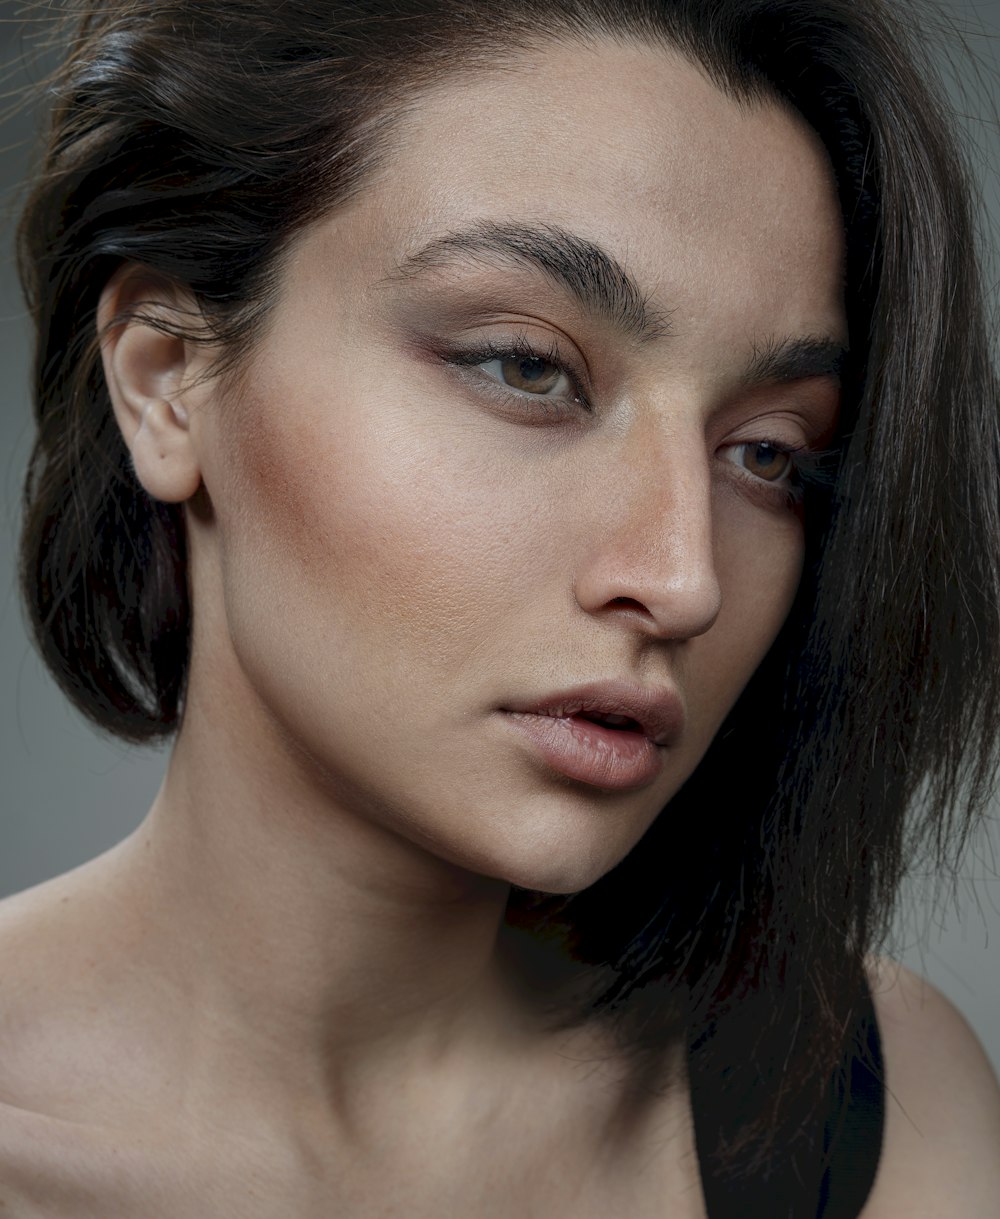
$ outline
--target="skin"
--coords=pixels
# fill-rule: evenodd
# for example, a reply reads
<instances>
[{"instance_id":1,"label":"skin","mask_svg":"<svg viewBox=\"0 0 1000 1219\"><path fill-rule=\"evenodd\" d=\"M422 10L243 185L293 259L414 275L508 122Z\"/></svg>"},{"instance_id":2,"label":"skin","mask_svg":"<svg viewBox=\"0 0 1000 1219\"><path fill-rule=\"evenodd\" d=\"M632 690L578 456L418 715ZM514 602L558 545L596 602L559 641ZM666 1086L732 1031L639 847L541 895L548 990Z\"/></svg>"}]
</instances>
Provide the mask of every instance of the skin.
<instances>
[{"instance_id":1,"label":"skin","mask_svg":"<svg viewBox=\"0 0 1000 1219\"><path fill-rule=\"evenodd\" d=\"M198 380L212 354L140 324L111 328L103 352L115 413L149 494L186 505L195 611L190 697L163 787L140 830L105 856L0 907L0 959L13 996L5 1018L0 1177L18 1214L266 1215L703 1216L684 1089L639 1109L625 1106L620 1066L595 1034L554 1036L516 986L498 937L510 884L566 893L593 883L631 848L692 770L786 617L802 570L802 516L745 466L748 442L823 445L837 423L838 389L832 377L748 386L744 369L761 345L810 336L844 342L841 223L826 153L802 121L771 104L740 109L683 59L656 48L606 45L533 51L514 69L443 85L413 109L381 174L356 201L300 234L283 269L280 296L250 362L234 381ZM508 724L503 706L581 682L614 677L677 689L686 723L656 779L631 791L609 791L558 776ZM668 328L646 340L624 334L537 270L471 258L400 279L398 263L437 235L476 220L553 224L600 243L628 268ZM521 334L586 371L587 412L574 392L545 407L498 387L494 362L460 367L442 355ZM105 289L100 320L141 299L165 311L189 303L138 268L124 268ZM905 1013L894 1017L900 986L886 982L887 1063L902 1087L924 1044ZM870 1213L891 1214L891 1192Z\"/></svg>"}]
</instances>

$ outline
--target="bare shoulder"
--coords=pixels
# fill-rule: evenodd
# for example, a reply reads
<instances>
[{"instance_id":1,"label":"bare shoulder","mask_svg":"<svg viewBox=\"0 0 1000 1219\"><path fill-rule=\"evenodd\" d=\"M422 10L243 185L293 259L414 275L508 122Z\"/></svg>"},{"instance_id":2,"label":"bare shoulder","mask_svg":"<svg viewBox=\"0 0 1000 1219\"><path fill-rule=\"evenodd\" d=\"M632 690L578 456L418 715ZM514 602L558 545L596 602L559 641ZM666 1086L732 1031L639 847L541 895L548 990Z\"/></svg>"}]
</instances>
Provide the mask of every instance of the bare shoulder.
<instances>
[{"instance_id":1,"label":"bare shoulder","mask_svg":"<svg viewBox=\"0 0 1000 1219\"><path fill-rule=\"evenodd\" d=\"M65 969L53 971L53 938L49 932L62 897L50 881L0 901L0 1214L27 1216L63 1214L52 1191L72 1161L71 1126L44 1112L46 1095L38 1086L39 1067L45 1080L45 1047L53 1007L50 978L65 976Z\"/></svg>"},{"instance_id":2,"label":"bare shoulder","mask_svg":"<svg viewBox=\"0 0 1000 1219\"><path fill-rule=\"evenodd\" d=\"M130 1032L129 1017L132 993L126 985L131 961L141 959L126 941L137 933L128 920L120 916L105 884L92 863L0 901L0 1103L20 1113L34 1113L75 1122L100 1110L116 1081L128 1080L138 1041Z\"/></svg>"},{"instance_id":3,"label":"bare shoulder","mask_svg":"<svg viewBox=\"0 0 1000 1219\"><path fill-rule=\"evenodd\" d=\"M872 961L869 973L885 1061L886 1085L886 1123L882 1156L873 1191L863 1213L864 1219L941 1219L1000 1219L1000 1084L978 1038L957 1008L929 982L891 960Z\"/></svg>"},{"instance_id":4,"label":"bare shoulder","mask_svg":"<svg viewBox=\"0 0 1000 1219\"><path fill-rule=\"evenodd\" d=\"M94 906L80 880L88 875L82 867L0 901L0 1216L15 1215L20 1219L98 1219L112 1213L143 1213L142 1208L126 1212L105 1206L111 1180L122 1195L146 1127L136 1121L126 1146L117 1131L99 1119L114 1080L124 1075L133 1055L122 1050L131 1044L114 1024L102 953Z\"/></svg>"}]
</instances>

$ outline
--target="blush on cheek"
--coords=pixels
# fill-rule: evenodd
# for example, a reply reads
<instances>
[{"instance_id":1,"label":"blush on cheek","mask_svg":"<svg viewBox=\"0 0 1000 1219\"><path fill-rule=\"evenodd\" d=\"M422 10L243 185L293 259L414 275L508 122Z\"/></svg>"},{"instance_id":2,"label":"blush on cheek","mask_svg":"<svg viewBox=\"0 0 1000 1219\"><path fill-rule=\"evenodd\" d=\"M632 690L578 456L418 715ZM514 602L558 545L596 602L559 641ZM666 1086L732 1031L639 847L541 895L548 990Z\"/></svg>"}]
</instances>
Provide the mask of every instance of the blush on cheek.
<instances>
[{"instance_id":1,"label":"blush on cheek","mask_svg":"<svg viewBox=\"0 0 1000 1219\"><path fill-rule=\"evenodd\" d=\"M289 411L278 409L284 394L269 402L257 397L242 404L247 414L231 447L232 459L231 495L227 510L229 542L250 553L271 551L285 566L293 557L303 569L326 568L350 532L346 518L350 513L352 496L348 487L350 458L328 435L319 436Z\"/></svg>"}]
</instances>

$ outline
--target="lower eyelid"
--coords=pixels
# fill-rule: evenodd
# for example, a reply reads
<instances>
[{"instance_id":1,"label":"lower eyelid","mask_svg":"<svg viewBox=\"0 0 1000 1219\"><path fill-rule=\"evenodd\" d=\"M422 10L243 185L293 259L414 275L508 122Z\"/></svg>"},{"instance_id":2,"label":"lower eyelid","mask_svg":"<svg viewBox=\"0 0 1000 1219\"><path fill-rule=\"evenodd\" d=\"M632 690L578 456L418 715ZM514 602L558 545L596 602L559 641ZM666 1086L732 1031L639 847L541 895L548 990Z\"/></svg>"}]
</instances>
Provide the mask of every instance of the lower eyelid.
<instances>
[{"instance_id":1,"label":"lower eyelid","mask_svg":"<svg viewBox=\"0 0 1000 1219\"><path fill-rule=\"evenodd\" d=\"M563 405L567 411L590 411L591 407L579 383L576 373L558 353L526 345L522 348L512 345L508 348L494 341L487 350L443 351L438 354L443 363L457 370L466 380L495 393L529 411L533 407L554 415L557 405ZM506 384L502 379L485 371L483 366L493 362L518 358L532 358L551 362L565 380L566 388L564 393L534 394Z\"/></svg>"},{"instance_id":2,"label":"lower eyelid","mask_svg":"<svg viewBox=\"0 0 1000 1219\"><path fill-rule=\"evenodd\" d=\"M475 365L469 366L462 361L451 364L473 394L492 400L500 410L520 416L527 421L549 422L556 419L579 413L580 407L576 401L568 398L523 393L484 373Z\"/></svg>"},{"instance_id":3,"label":"lower eyelid","mask_svg":"<svg viewBox=\"0 0 1000 1219\"><path fill-rule=\"evenodd\" d=\"M736 494L741 494L759 505L769 509L781 509L801 501L803 493L801 488L792 477L787 477L775 482L769 482L756 476L744 468L734 463L725 463L731 467L731 473L724 477L731 483L736 485Z\"/></svg>"},{"instance_id":4,"label":"lower eyelid","mask_svg":"<svg viewBox=\"0 0 1000 1219\"><path fill-rule=\"evenodd\" d=\"M731 477L736 479L745 489L745 493L765 506L771 508L783 508L802 502L805 492L799 476L799 469L794 460L796 454L806 450L793 446L780 445L775 441L742 441L731 445L723 446L720 452L760 444L771 444L780 452L788 455L793 459L786 473L778 480L767 480L756 475L736 461L725 461L732 469Z\"/></svg>"}]
</instances>

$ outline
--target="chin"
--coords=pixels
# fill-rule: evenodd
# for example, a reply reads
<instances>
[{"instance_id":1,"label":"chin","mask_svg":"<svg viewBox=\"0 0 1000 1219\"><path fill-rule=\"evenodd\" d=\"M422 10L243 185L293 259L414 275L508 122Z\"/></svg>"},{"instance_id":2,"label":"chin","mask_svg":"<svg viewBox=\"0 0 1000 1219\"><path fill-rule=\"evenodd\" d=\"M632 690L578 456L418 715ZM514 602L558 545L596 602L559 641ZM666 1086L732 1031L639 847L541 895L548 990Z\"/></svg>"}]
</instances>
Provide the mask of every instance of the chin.
<instances>
[{"instance_id":1,"label":"chin","mask_svg":"<svg viewBox=\"0 0 1000 1219\"><path fill-rule=\"evenodd\" d=\"M554 895L569 895L588 888L617 866L642 838L655 818L648 809L606 806L597 809L593 801L573 802L560 793L554 800L513 799L509 805L498 810L489 807L480 818L454 820L422 839L422 847L466 872L531 891Z\"/></svg>"},{"instance_id":2,"label":"chin","mask_svg":"<svg viewBox=\"0 0 1000 1219\"><path fill-rule=\"evenodd\" d=\"M590 857L567 850L557 854L556 858L523 858L514 863L508 860L505 866L498 860L490 873L508 883L524 889L552 895L567 895L582 891L597 881L614 867L620 860L621 856Z\"/></svg>"}]
</instances>

